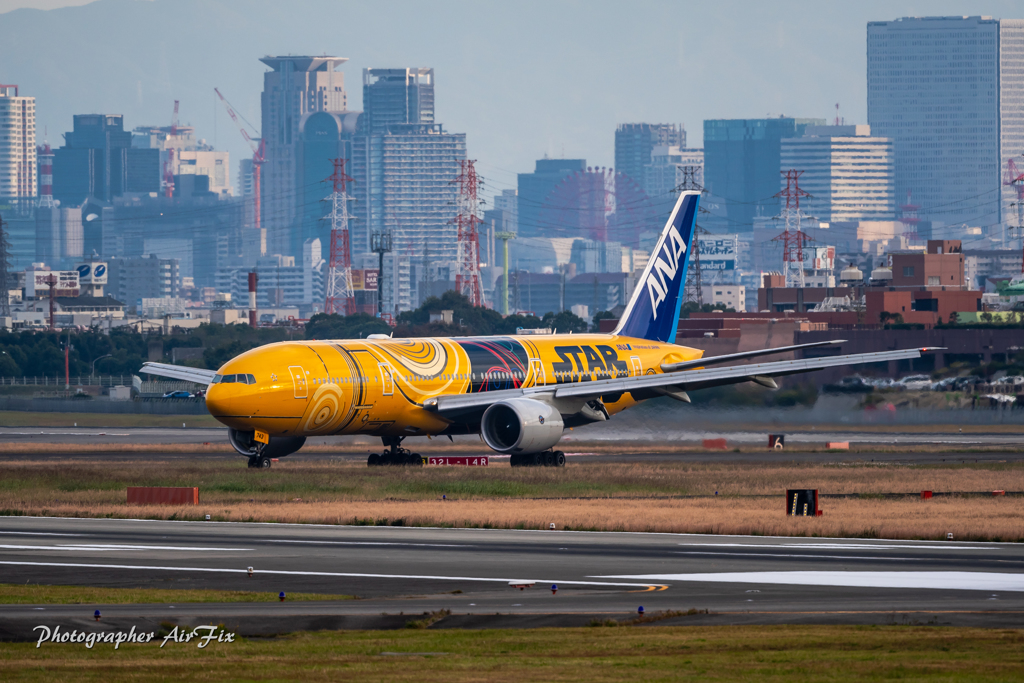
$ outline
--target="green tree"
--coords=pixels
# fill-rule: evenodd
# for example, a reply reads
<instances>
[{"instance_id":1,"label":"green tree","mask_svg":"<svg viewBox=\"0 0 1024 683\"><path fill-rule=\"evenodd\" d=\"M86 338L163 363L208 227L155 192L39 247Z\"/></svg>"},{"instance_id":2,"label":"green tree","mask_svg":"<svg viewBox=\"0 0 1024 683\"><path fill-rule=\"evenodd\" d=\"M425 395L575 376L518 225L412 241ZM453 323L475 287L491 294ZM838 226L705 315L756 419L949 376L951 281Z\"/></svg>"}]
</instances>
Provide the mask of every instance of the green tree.
<instances>
[{"instance_id":1,"label":"green tree","mask_svg":"<svg viewBox=\"0 0 1024 683\"><path fill-rule=\"evenodd\" d=\"M382 319L363 313L346 316L320 313L311 317L305 328L305 339L351 339L364 338L371 334L392 334L392 329Z\"/></svg>"}]
</instances>

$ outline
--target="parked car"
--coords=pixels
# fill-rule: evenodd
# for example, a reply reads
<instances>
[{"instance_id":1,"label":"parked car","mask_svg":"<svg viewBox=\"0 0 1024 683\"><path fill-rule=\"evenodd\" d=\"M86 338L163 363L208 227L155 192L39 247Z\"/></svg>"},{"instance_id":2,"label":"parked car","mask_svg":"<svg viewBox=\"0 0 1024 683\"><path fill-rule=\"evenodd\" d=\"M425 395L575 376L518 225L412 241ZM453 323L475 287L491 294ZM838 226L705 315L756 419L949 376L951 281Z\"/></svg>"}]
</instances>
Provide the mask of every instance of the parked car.
<instances>
[{"instance_id":1,"label":"parked car","mask_svg":"<svg viewBox=\"0 0 1024 683\"><path fill-rule=\"evenodd\" d=\"M192 394L190 392L182 390L165 393L162 398L169 399L181 399L192 398Z\"/></svg>"},{"instance_id":2,"label":"parked car","mask_svg":"<svg viewBox=\"0 0 1024 683\"><path fill-rule=\"evenodd\" d=\"M993 382L993 384L1004 385L1009 385L1014 386L1024 384L1024 376L1018 376L1006 376L997 380Z\"/></svg>"},{"instance_id":3,"label":"parked car","mask_svg":"<svg viewBox=\"0 0 1024 683\"><path fill-rule=\"evenodd\" d=\"M905 389L917 391L930 389L932 385L932 379L927 375L912 375L899 380L899 385Z\"/></svg>"}]
</instances>

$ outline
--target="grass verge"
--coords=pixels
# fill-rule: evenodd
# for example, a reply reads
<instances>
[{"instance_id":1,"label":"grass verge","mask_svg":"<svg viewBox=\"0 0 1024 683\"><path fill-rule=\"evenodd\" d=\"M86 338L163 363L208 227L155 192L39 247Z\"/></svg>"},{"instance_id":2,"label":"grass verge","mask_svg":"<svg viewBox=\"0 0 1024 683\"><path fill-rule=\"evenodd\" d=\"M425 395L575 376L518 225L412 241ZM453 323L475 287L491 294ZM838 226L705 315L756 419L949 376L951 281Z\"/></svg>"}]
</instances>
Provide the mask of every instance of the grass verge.
<instances>
[{"instance_id":1,"label":"grass verge","mask_svg":"<svg viewBox=\"0 0 1024 683\"><path fill-rule=\"evenodd\" d=\"M0 664L5 680L150 681L294 680L313 681L402 681L458 683L462 681L529 681L714 680L792 681L797 680L951 680L962 681L1019 680L1024 673L1021 652L1024 636L1020 631L891 626L873 627L806 626L704 626L694 627L539 629L470 631L418 629L381 632L314 632L256 641L214 642L200 650L195 642L160 645L158 638L145 645L124 644L115 652L112 645L98 644L91 649L75 644L6 644L0 651Z\"/></svg>"},{"instance_id":2,"label":"grass verge","mask_svg":"<svg viewBox=\"0 0 1024 683\"><path fill-rule=\"evenodd\" d=\"M213 520L334 524L546 529L553 522L558 529L692 533L942 539L952 532L956 540L1024 541L1024 498L1016 496L918 498L922 488L938 492L961 491L1024 490L1024 463L960 463L945 465L702 463L573 463L563 469L494 467L480 468L369 468L340 461L283 461L269 471L248 469L241 459L166 461L157 458L112 464L101 461L6 459L0 485L0 515L19 515L203 520L208 513ZM199 486L200 506L130 506L125 503L127 486ZM825 500L823 518L788 517L785 513L786 488L818 488L822 493L853 494L859 497ZM880 498L876 493L906 492L906 498Z\"/></svg>"},{"instance_id":3,"label":"grass verge","mask_svg":"<svg viewBox=\"0 0 1024 683\"><path fill-rule=\"evenodd\" d=\"M276 602L280 599L276 593L263 592L181 589L117 588L98 588L82 586L61 586L10 584L0 584L0 604L101 604L220 603ZM310 593L288 593L288 601L324 601L353 599L353 596Z\"/></svg>"}]
</instances>

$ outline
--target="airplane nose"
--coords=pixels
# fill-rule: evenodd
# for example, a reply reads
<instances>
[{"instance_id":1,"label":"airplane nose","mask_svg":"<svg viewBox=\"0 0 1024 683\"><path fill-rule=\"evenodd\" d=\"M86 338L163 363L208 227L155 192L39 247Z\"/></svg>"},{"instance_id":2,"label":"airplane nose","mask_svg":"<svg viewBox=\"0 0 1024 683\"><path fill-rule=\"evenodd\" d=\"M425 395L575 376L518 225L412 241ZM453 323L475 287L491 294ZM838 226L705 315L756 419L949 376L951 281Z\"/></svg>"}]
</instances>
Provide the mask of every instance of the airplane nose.
<instances>
[{"instance_id":1,"label":"airplane nose","mask_svg":"<svg viewBox=\"0 0 1024 683\"><path fill-rule=\"evenodd\" d=\"M219 386L211 386L206 396L206 406L209 413L214 416L230 414L229 409L230 400L229 400L226 392Z\"/></svg>"}]
</instances>

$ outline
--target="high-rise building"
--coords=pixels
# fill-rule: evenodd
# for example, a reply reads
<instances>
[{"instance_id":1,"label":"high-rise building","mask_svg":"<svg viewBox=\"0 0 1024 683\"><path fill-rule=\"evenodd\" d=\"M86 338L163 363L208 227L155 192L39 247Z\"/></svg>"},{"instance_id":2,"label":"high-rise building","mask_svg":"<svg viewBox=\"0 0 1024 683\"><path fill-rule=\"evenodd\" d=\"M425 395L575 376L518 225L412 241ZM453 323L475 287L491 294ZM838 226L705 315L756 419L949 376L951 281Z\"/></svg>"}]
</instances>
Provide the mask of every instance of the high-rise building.
<instances>
[{"instance_id":1,"label":"high-rise building","mask_svg":"<svg viewBox=\"0 0 1024 683\"><path fill-rule=\"evenodd\" d=\"M801 137L782 139L780 171L795 169L804 171L799 179L800 187L811 195L801 201L801 210L821 221L890 221L895 219L896 202L892 142L889 138L871 136L870 125L845 125L841 126L808 126ZM780 174L781 187L785 187L786 181Z\"/></svg>"},{"instance_id":2,"label":"high-rise building","mask_svg":"<svg viewBox=\"0 0 1024 683\"><path fill-rule=\"evenodd\" d=\"M518 216L517 218L519 237L548 237L550 231L540 224L540 213L545 201L554 188L568 176L586 171L586 159L549 159L536 160L534 173L518 173ZM564 237L559 234L553 236Z\"/></svg>"},{"instance_id":3,"label":"high-rise building","mask_svg":"<svg viewBox=\"0 0 1024 683\"><path fill-rule=\"evenodd\" d=\"M160 150L160 161L161 169L167 169L173 175L209 176L208 191L218 195L231 195L233 191L230 181L230 154L226 151L217 151L203 139L196 140L194 127L188 126L178 126L175 135L171 135L171 127L138 127L133 130L132 145L135 148Z\"/></svg>"},{"instance_id":4,"label":"high-rise building","mask_svg":"<svg viewBox=\"0 0 1024 683\"><path fill-rule=\"evenodd\" d=\"M265 161L261 171L261 226L267 229L268 250L272 253L299 255L306 238L320 234L315 225L307 224L307 218L318 221L324 213L319 201L330 192L323 182L330 174L331 163L323 159L307 160L303 155L305 144L315 128L319 133L332 127L320 118L310 124L312 117L318 113L345 114L347 105L343 73L334 70L348 58L324 56L267 56L260 60L272 69L264 74L264 88L261 99L262 124L261 132L265 146ZM335 139L320 146L330 149L325 153L337 158L340 140ZM341 121L333 120L340 139ZM305 135L307 123L311 126L310 135Z\"/></svg>"},{"instance_id":5,"label":"high-rise building","mask_svg":"<svg viewBox=\"0 0 1024 683\"><path fill-rule=\"evenodd\" d=\"M637 123L633 124L620 124L615 131L615 169L629 177L639 185L643 186L646 166L652 163L652 152L656 146L674 146L680 148L686 148L686 132L682 125Z\"/></svg>"},{"instance_id":6,"label":"high-rise building","mask_svg":"<svg viewBox=\"0 0 1024 683\"><path fill-rule=\"evenodd\" d=\"M355 178L353 212L355 220L350 226L352 253L358 256L371 252L371 234L388 231L392 237L392 252L385 257L381 295L387 313L402 311L415 306L413 264L425 272L430 268L417 265L429 260L434 263L455 260L457 253L455 218L457 187L454 181L460 171L460 162L466 159L466 134L450 133L435 121L433 68L385 69L370 68L363 71L363 112L359 119L352 145L350 174Z\"/></svg>"},{"instance_id":7,"label":"high-rise building","mask_svg":"<svg viewBox=\"0 0 1024 683\"><path fill-rule=\"evenodd\" d=\"M65 145L54 151L53 174L53 196L64 205L80 206L88 197L107 202L127 193L146 194L159 191L161 181L160 152L156 149L132 148L132 132L124 130L122 115L74 115L73 131L65 133Z\"/></svg>"},{"instance_id":8,"label":"high-rise building","mask_svg":"<svg viewBox=\"0 0 1024 683\"><path fill-rule=\"evenodd\" d=\"M652 201L660 202L668 198L674 201L674 191L685 179L685 169L691 166L694 170L694 182L702 186L704 178L704 150L700 148L685 148L658 145L652 151L651 161L644 169L642 188Z\"/></svg>"},{"instance_id":9,"label":"high-rise building","mask_svg":"<svg viewBox=\"0 0 1024 683\"><path fill-rule=\"evenodd\" d=\"M371 68L363 71L363 105L365 112L361 127L364 134L375 135L386 133L390 126L396 124L434 124L434 72L432 68L419 68L391 69Z\"/></svg>"},{"instance_id":10,"label":"high-rise building","mask_svg":"<svg viewBox=\"0 0 1024 683\"><path fill-rule=\"evenodd\" d=\"M4 132L0 137L0 198L24 198L35 197L37 193L37 179L35 129L35 98L19 96L18 85L0 85L0 128Z\"/></svg>"},{"instance_id":11,"label":"high-rise building","mask_svg":"<svg viewBox=\"0 0 1024 683\"><path fill-rule=\"evenodd\" d=\"M1001 186L1008 159L1016 157L1019 167L1024 146L1024 19L1003 20L980 16L912 17L867 24L867 96L868 122L874 134L893 139L896 197L903 198L909 190L920 217L948 225L997 226L1009 216L1009 203L1017 199L1013 188ZM933 228L940 236L958 238L957 229L945 235Z\"/></svg>"},{"instance_id":12,"label":"high-rise building","mask_svg":"<svg viewBox=\"0 0 1024 683\"><path fill-rule=\"evenodd\" d=\"M779 190L779 175L782 139L801 136L808 125L825 125L825 119L802 119L781 117L766 119L704 120L704 186L708 193L704 204L715 205L710 220L731 232L745 232L753 230L753 218L758 215L771 216L778 212L779 201L774 196Z\"/></svg>"}]
</instances>

